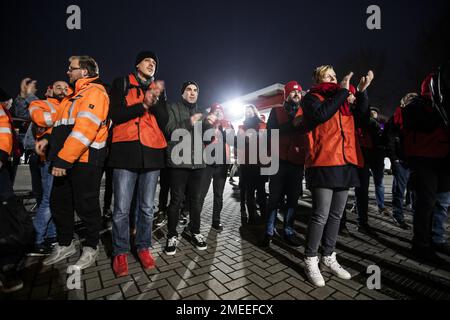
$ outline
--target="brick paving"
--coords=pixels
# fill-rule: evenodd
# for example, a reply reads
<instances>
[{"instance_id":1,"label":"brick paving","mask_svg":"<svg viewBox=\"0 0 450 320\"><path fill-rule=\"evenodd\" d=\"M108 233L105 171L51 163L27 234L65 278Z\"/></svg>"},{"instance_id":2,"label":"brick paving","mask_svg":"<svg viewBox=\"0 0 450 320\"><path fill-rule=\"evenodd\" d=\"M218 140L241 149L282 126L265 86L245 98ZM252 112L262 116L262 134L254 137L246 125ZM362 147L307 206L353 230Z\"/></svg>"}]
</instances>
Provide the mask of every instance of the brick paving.
<instances>
[{"instance_id":1,"label":"brick paving","mask_svg":"<svg viewBox=\"0 0 450 320\"><path fill-rule=\"evenodd\" d=\"M419 264L409 252L412 231L404 231L394 226L389 217L377 215L372 185L370 196L370 222L377 232L377 236L372 238L357 231L355 213L348 213L348 225L351 237L339 237L337 247L338 259L354 277L349 281L341 280L326 272L322 273L328 285L324 288L315 288L306 280L303 268L304 248L291 248L278 237L269 249L261 249L256 245L265 231L262 226L248 227L241 226L238 190L228 183L224 195L224 205L222 222L225 228L220 234L210 228L212 207L211 190L208 194L202 214L202 233L208 238L208 250L198 252L187 240L180 236L181 241L175 256L166 256L162 251L165 244L165 227L154 233L153 251L157 267L149 271L143 270L135 256L129 255L129 276L117 279L111 269L111 235L109 229L103 232L99 258L95 265L82 272L80 290L68 290L66 286L67 275L66 270L68 265L76 261L77 255L52 267L43 267L40 258L27 258L22 272L25 284L24 289L11 295L0 294L0 299L101 300L149 300L156 299L179 300L239 300L380 300L403 299L450 299L450 257L441 256L447 262L440 265ZM311 209L309 192L305 192L296 217L295 228L300 238L304 240L306 225ZM368 290L366 283L368 276L367 267L374 264L381 267L381 290ZM386 204L390 205L390 182L392 177L386 176ZM411 223L411 214L407 211L406 220ZM353 192L349 200L353 202Z\"/></svg>"}]
</instances>

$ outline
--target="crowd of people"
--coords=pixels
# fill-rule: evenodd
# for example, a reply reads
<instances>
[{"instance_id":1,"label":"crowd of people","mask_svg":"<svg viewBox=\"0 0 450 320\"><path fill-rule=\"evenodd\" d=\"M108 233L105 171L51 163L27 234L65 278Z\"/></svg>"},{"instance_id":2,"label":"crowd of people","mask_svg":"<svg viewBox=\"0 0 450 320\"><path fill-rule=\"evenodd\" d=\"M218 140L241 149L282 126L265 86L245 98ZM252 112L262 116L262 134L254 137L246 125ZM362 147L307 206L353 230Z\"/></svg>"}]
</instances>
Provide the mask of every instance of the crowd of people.
<instances>
[{"instance_id":1,"label":"crowd of people","mask_svg":"<svg viewBox=\"0 0 450 320\"><path fill-rule=\"evenodd\" d=\"M431 89L433 74L426 78L419 93L409 93L401 101L399 107L388 121L382 121L379 109L370 105L368 90L375 76L371 70L353 86L351 72L339 81L332 66L324 65L313 70L313 86L306 92L296 80L285 84L283 105L272 109L266 123L254 105L245 106L245 121L235 131L222 106L216 103L205 111L197 103L201 87L193 80L182 84L178 102L168 102L164 81L155 79L159 62L156 53L145 51L138 54L129 74L114 80L111 87L102 82L96 61L90 56L74 56L69 59L68 82L59 80L49 86L43 100L37 97L36 81L28 78L22 81L19 95L14 99L1 89L0 96L0 196L2 210L11 203L19 205L13 191L17 167L23 153L29 154L33 194L37 202L37 209L33 218L34 238L32 248L22 248L0 257L3 289L8 292L20 289L23 285L15 270L23 254L46 257L41 262L48 267L79 253L74 239L75 211L87 231L80 257L73 267L82 270L95 264L99 251L100 232L103 226L112 227L112 268L117 277L128 275L128 255L134 249L144 269L155 268L155 260L152 254L152 229L167 224L166 255L175 255L179 241L178 226L184 225L183 235L198 250L207 250L207 238L201 234L201 223L210 223L213 230L220 232L226 227L221 222L224 190L229 170L233 179L238 167L242 225L265 225L264 234L259 245L266 248L272 244L279 209L284 212L282 237L288 245L298 248L303 244L294 228L295 213L302 195L304 178L312 197L312 211L305 237L305 273L312 284L319 287L326 286L321 271L326 269L341 279L351 279L351 274L338 263L335 250L338 234L347 235L346 212L349 190L355 188L355 203L353 207L358 216L358 231L373 237L376 233L369 220L369 180L373 176L378 214L390 216L395 225L405 230L412 229L405 219L404 201L408 199L414 213L412 250L416 258L425 261L437 261L436 250L450 256L450 248L445 237L445 228L450 200L449 129L433 105ZM263 175L260 170L267 165L260 157L262 133L267 131L270 136L277 131L279 147L269 156L279 160L278 172L269 176ZM391 160L393 177L392 213L385 207L383 182L385 157ZM212 221L205 222L201 215L206 195L212 183L213 194ZM100 199L101 182L104 174L106 187L102 209ZM212 149L214 161L205 161L203 153ZM208 131L214 132L210 140L195 139ZM252 154L251 142L256 140L257 152ZM245 143L240 147L237 137L244 137ZM233 158L242 159L232 167ZM158 202L156 198L158 182L160 187ZM231 143L227 136L231 134L235 137ZM188 149L179 147L187 141ZM256 155L256 161L249 160Z\"/></svg>"}]
</instances>

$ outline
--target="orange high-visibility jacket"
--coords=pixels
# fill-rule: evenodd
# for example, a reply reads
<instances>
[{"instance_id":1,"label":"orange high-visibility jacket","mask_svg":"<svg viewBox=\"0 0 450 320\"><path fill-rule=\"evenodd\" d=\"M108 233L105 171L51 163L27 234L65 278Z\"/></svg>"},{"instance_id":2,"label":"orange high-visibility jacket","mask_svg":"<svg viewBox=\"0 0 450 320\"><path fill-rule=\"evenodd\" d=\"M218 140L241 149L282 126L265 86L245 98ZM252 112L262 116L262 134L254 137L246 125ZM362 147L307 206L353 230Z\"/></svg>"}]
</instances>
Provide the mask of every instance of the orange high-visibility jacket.
<instances>
[{"instance_id":1,"label":"orange high-visibility jacket","mask_svg":"<svg viewBox=\"0 0 450 320\"><path fill-rule=\"evenodd\" d=\"M353 116L345 116L338 110L333 117L324 123L319 125L307 133L307 142L308 146L306 155L305 168L318 167L322 167L341 166L351 164L360 167L364 167L364 161L356 134L356 130ZM318 94L313 94L322 102L326 99ZM296 116L302 116L302 109L300 108Z\"/></svg>"},{"instance_id":2,"label":"orange high-visibility jacket","mask_svg":"<svg viewBox=\"0 0 450 320\"><path fill-rule=\"evenodd\" d=\"M5 162L9 159L8 158L12 151L13 143L12 127L10 121L10 119L7 114L2 105L0 105L0 161Z\"/></svg>"},{"instance_id":3,"label":"orange high-visibility jacket","mask_svg":"<svg viewBox=\"0 0 450 320\"><path fill-rule=\"evenodd\" d=\"M74 93L63 100L60 105L58 115L53 127L51 142L50 160L54 162L53 166L59 168L70 168L74 162L90 163L94 165L103 166L106 155L106 145L108 134L108 122L107 117L109 109L109 97L103 85L99 83L98 76L94 78L87 78L78 80L75 85Z\"/></svg>"},{"instance_id":4,"label":"orange high-visibility jacket","mask_svg":"<svg viewBox=\"0 0 450 320\"><path fill-rule=\"evenodd\" d=\"M37 127L36 137L34 138L40 139L46 134L50 134L52 130L53 126L56 121L58 117L58 110L60 106L60 101L56 99L52 98L48 98L45 100L36 100L32 102L29 107L30 116L32 121Z\"/></svg>"},{"instance_id":5,"label":"orange high-visibility jacket","mask_svg":"<svg viewBox=\"0 0 450 320\"><path fill-rule=\"evenodd\" d=\"M142 116L128 121L124 123L114 125L113 130L112 143L123 142L139 141L146 147L157 149L162 149L167 147L167 143L163 133L159 127L155 116L151 113L145 112ZM134 106L144 101L145 92L139 87L139 83L134 75L130 73L129 78L129 82L132 87L130 88L126 97L125 98L127 107ZM148 87L151 88L154 83L153 83Z\"/></svg>"}]
</instances>

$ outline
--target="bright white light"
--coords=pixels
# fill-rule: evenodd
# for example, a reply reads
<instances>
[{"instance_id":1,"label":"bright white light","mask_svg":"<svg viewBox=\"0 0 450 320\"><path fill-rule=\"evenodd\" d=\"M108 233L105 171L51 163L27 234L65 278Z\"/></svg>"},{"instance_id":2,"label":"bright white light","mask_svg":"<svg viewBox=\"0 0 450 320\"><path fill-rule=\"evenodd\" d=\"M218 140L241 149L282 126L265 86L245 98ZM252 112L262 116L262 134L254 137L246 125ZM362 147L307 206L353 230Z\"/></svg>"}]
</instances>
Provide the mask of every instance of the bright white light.
<instances>
[{"instance_id":1,"label":"bright white light","mask_svg":"<svg viewBox=\"0 0 450 320\"><path fill-rule=\"evenodd\" d=\"M243 116L244 110L244 106L242 102L240 100L236 99L231 101L227 104L228 109L231 115L235 118Z\"/></svg>"}]
</instances>

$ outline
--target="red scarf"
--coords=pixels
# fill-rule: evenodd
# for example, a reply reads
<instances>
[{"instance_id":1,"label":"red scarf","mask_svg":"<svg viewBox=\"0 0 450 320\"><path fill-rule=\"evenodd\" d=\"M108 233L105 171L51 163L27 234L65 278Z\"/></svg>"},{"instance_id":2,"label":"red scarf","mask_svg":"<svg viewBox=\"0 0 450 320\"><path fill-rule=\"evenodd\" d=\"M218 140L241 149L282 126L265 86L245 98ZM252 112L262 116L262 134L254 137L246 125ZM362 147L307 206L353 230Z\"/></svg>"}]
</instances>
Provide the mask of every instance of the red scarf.
<instances>
[{"instance_id":1,"label":"red scarf","mask_svg":"<svg viewBox=\"0 0 450 320\"><path fill-rule=\"evenodd\" d=\"M333 97L341 87L339 84L331 83L322 83L314 86L310 89L310 93L314 93L320 95L326 99ZM345 102L341 105L340 110L341 114L345 116L351 116L352 114L349 104L346 99Z\"/></svg>"}]
</instances>

